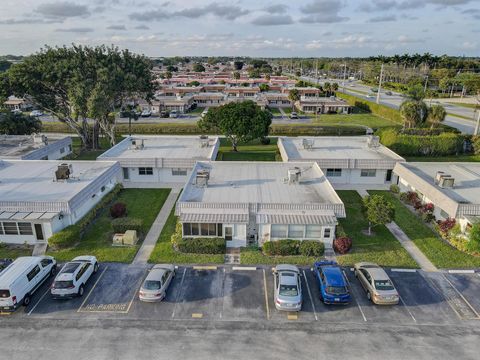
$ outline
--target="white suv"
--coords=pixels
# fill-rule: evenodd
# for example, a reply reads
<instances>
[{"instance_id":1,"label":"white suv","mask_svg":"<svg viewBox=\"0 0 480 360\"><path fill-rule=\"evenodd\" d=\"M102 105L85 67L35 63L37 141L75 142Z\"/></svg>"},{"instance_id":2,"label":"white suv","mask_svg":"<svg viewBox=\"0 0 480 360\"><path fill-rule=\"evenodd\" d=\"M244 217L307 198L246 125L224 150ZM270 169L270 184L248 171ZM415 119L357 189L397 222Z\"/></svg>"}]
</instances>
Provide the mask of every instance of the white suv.
<instances>
[{"instance_id":1,"label":"white suv","mask_svg":"<svg viewBox=\"0 0 480 360\"><path fill-rule=\"evenodd\" d=\"M91 276L97 272L99 267L98 262L95 256L80 256L75 258L71 261L65 264L56 277L51 287L51 293L54 298L67 298L75 296L83 296L86 282L88 281Z\"/></svg>"}]
</instances>

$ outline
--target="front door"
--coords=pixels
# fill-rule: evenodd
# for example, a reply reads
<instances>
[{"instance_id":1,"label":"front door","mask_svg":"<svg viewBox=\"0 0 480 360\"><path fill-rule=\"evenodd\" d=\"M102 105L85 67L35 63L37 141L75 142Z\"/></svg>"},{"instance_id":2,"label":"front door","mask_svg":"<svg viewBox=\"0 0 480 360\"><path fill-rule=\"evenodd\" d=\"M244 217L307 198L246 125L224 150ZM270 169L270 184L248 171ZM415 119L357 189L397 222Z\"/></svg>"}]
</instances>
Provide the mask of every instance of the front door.
<instances>
[{"instance_id":1,"label":"front door","mask_svg":"<svg viewBox=\"0 0 480 360\"><path fill-rule=\"evenodd\" d=\"M391 170L387 170L386 177L386 182L391 182L392 178L392 170L390 169Z\"/></svg>"},{"instance_id":2,"label":"front door","mask_svg":"<svg viewBox=\"0 0 480 360\"><path fill-rule=\"evenodd\" d=\"M228 241L232 241L233 239L233 227L231 226L225 226L224 231L225 229L225 240Z\"/></svg>"},{"instance_id":3,"label":"front door","mask_svg":"<svg viewBox=\"0 0 480 360\"><path fill-rule=\"evenodd\" d=\"M34 224L35 232L37 241L42 241L44 240L44 236L43 231L42 224Z\"/></svg>"}]
</instances>

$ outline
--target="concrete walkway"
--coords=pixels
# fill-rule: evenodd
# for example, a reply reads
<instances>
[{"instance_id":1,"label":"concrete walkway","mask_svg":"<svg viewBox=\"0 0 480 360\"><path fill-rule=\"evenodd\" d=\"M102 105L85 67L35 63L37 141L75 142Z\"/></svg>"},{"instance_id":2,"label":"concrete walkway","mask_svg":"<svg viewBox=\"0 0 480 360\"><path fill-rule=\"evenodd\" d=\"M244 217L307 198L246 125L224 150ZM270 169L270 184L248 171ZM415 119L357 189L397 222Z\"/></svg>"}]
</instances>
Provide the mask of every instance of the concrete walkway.
<instances>
[{"instance_id":1,"label":"concrete walkway","mask_svg":"<svg viewBox=\"0 0 480 360\"><path fill-rule=\"evenodd\" d=\"M170 193L157 216L145 238L142 245L137 253L135 258L132 263L136 265L146 264L153 250L161 232L174 205L175 205L176 201L181 189L177 188L172 188Z\"/></svg>"},{"instance_id":2,"label":"concrete walkway","mask_svg":"<svg viewBox=\"0 0 480 360\"><path fill-rule=\"evenodd\" d=\"M366 196L369 196L369 194L367 190L362 188L357 188L356 190L357 192L362 198Z\"/></svg>"},{"instance_id":3,"label":"concrete walkway","mask_svg":"<svg viewBox=\"0 0 480 360\"><path fill-rule=\"evenodd\" d=\"M423 270L429 272L434 272L439 271L422 252L418 248L395 222L390 223L385 225L390 231L398 240L405 249L408 252L421 268Z\"/></svg>"},{"instance_id":4,"label":"concrete walkway","mask_svg":"<svg viewBox=\"0 0 480 360\"><path fill-rule=\"evenodd\" d=\"M280 106L278 109L282 116L282 119L288 119L288 116L285 112Z\"/></svg>"}]
</instances>

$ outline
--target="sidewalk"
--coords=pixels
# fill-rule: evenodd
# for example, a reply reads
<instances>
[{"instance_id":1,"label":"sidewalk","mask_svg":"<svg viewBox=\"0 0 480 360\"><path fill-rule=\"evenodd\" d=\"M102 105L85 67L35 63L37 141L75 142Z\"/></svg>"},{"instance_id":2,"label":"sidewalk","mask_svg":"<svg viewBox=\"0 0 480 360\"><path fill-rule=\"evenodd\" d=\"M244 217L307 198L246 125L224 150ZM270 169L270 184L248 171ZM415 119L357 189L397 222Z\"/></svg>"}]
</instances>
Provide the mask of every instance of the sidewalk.
<instances>
[{"instance_id":1,"label":"sidewalk","mask_svg":"<svg viewBox=\"0 0 480 360\"><path fill-rule=\"evenodd\" d=\"M132 263L135 265L146 264L155 246L161 232L181 190L182 189L176 188L172 188L170 193L162 207L145 238L142 245L137 253L135 258Z\"/></svg>"},{"instance_id":2,"label":"sidewalk","mask_svg":"<svg viewBox=\"0 0 480 360\"><path fill-rule=\"evenodd\" d=\"M405 249L408 252L421 268L423 270L429 272L434 272L439 271L422 252L418 248L395 222L390 223L385 225L390 231L397 239Z\"/></svg>"}]
</instances>

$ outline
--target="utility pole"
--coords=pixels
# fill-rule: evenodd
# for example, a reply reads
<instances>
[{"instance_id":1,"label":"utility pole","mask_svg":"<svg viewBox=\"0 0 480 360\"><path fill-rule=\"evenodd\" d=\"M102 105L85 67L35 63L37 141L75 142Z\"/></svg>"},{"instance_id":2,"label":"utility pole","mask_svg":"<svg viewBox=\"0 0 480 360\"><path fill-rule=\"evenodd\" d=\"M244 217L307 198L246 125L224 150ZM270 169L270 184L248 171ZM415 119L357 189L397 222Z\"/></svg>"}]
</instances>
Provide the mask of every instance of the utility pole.
<instances>
[{"instance_id":1,"label":"utility pole","mask_svg":"<svg viewBox=\"0 0 480 360\"><path fill-rule=\"evenodd\" d=\"M477 119L475 129L474 131L474 135L479 135L480 133L480 109L478 109Z\"/></svg>"},{"instance_id":2,"label":"utility pole","mask_svg":"<svg viewBox=\"0 0 480 360\"><path fill-rule=\"evenodd\" d=\"M342 84L343 88L343 92L345 92L345 88L346 74L346 63L342 64L344 65L343 82Z\"/></svg>"},{"instance_id":3,"label":"utility pole","mask_svg":"<svg viewBox=\"0 0 480 360\"><path fill-rule=\"evenodd\" d=\"M319 83L318 72L318 58L316 61L316 69L315 73L316 81L317 87Z\"/></svg>"},{"instance_id":4,"label":"utility pole","mask_svg":"<svg viewBox=\"0 0 480 360\"><path fill-rule=\"evenodd\" d=\"M425 94L427 90L428 80L428 75L426 75L424 87L424 92Z\"/></svg>"},{"instance_id":5,"label":"utility pole","mask_svg":"<svg viewBox=\"0 0 480 360\"><path fill-rule=\"evenodd\" d=\"M379 104L380 100L380 94L382 82L383 74L384 65L382 62L380 75L379 82L379 83L377 91L376 103Z\"/></svg>"}]
</instances>

